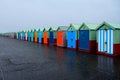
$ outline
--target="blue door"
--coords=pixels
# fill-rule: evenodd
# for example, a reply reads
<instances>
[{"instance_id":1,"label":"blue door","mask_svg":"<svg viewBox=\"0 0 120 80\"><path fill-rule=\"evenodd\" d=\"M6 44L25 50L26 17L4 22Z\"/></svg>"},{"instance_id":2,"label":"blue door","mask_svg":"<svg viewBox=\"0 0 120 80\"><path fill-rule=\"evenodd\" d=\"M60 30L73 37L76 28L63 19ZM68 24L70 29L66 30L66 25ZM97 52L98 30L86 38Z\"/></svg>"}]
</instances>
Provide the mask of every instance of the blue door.
<instances>
[{"instance_id":1,"label":"blue door","mask_svg":"<svg viewBox=\"0 0 120 80\"><path fill-rule=\"evenodd\" d=\"M20 41L20 33L18 33L18 38Z\"/></svg>"},{"instance_id":2,"label":"blue door","mask_svg":"<svg viewBox=\"0 0 120 80\"><path fill-rule=\"evenodd\" d=\"M68 48L76 48L76 31L68 31L68 40L67 45L68 43Z\"/></svg>"},{"instance_id":3,"label":"blue door","mask_svg":"<svg viewBox=\"0 0 120 80\"><path fill-rule=\"evenodd\" d=\"M38 32L38 40L40 44L42 41L42 32Z\"/></svg>"},{"instance_id":4,"label":"blue door","mask_svg":"<svg viewBox=\"0 0 120 80\"><path fill-rule=\"evenodd\" d=\"M22 40L24 40L25 34L26 33L22 32Z\"/></svg>"},{"instance_id":5,"label":"blue door","mask_svg":"<svg viewBox=\"0 0 120 80\"><path fill-rule=\"evenodd\" d=\"M99 30L98 31L98 51L103 52L105 52L107 54L113 54L113 30L110 29L106 30L101 29Z\"/></svg>"},{"instance_id":6,"label":"blue door","mask_svg":"<svg viewBox=\"0 0 120 80\"><path fill-rule=\"evenodd\" d=\"M28 41L30 41L30 32L28 32Z\"/></svg>"},{"instance_id":7,"label":"blue door","mask_svg":"<svg viewBox=\"0 0 120 80\"><path fill-rule=\"evenodd\" d=\"M89 50L89 30L80 30L79 33L79 49L88 50Z\"/></svg>"},{"instance_id":8,"label":"blue door","mask_svg":"<svg viewBox=\"0 0 120 80\"><path fill-rule=\"evenodd\" d=\"M53 32L50 32L50 44L54 44L54 37L53 34L54 36Z\"/></svg>"}]
</instances>

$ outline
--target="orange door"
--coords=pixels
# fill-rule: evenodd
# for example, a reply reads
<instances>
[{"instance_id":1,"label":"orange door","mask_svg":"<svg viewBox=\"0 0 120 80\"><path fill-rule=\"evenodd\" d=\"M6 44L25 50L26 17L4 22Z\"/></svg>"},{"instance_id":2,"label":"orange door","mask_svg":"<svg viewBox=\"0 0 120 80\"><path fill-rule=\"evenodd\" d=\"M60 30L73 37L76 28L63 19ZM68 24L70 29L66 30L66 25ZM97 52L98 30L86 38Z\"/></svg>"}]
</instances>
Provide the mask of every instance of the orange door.
<instances>
[{"instance_id":1,"label":"orange door","mask_svg":"<svg viewBox=\"0 0 120 80\"><path fill-rule=\"evenodd\" d=\"M43 40L44 44L46 44L48 43L47 36L47 32L44 32L44 42Z\"/></svg>"},{"instance_id":2,"label":"orange door","mask_svg":"<svg viewBox=\"0 0 120 80\"><path fill-rule=\"evenodd\" d=\"M34 34L35 38L35 42L37 42L37 36L38 38L37 33L36 31Z\"/></svg>"},{"instance_id":3,"label":"orange door","mask_svg":"<svg viewBox=\"0 0 120 80\"><path fill-rule=\"evenodd\" d=\"M63 46L63 33L64 32L60 31L58 32L57 33L57 45L59 46Z\"/></svg>"}]
</instances>

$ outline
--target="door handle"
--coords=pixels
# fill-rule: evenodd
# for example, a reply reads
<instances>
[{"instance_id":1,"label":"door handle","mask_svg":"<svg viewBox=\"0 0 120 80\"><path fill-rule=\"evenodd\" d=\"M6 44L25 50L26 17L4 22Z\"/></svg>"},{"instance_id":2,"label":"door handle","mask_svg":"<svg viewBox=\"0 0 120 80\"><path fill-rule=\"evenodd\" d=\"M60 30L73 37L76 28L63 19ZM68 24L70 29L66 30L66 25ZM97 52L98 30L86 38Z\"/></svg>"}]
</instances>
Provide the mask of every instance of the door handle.
<instances>
[{"instance_id":1,"label":"door handle","mask_svg":"<svg viewBox=\"0 0 120 80\"><path fill-rule=\"evenodd\" d=\"M104 43L107 44L107 42Z\"/></svg>"}]
</instances>

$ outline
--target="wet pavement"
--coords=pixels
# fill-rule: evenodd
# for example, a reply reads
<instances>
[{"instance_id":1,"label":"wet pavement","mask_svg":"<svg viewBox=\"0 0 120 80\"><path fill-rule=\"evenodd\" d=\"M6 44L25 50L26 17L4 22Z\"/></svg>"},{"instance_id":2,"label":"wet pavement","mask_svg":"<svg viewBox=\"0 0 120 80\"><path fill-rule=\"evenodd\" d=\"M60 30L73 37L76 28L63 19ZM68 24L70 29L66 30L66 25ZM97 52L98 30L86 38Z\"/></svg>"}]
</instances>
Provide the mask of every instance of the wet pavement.
<instances>
[{"instance_id":1,"label":"wet pavement","mask_svg":"<svg viewBox=\"0 0 120 80\"><path fill-rule=\"evenodd\" d=\"M51 46L44 45L30 42L16 40L3 37L0 37L0 80L120 80L120 57L115 58L102 56L103 55L98 55L82 53L78 51L74 51L63 48Z\"/></svg>"}]
</instances>

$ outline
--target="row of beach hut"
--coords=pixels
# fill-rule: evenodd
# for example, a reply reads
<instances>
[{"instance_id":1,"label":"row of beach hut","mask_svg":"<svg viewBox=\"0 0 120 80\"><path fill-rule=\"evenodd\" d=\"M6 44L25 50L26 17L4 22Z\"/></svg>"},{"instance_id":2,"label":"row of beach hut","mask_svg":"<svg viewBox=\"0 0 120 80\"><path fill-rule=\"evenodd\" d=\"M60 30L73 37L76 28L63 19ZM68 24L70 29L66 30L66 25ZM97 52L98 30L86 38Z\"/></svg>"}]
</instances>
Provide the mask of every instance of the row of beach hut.
<instances>
[{"instance_id":1,"label":"row of beach hut","mask_svg":"<svg viewBox=\"0 0 120 80\"><path fill-rule=\"evenodd\" d=\"M104 55L109 56L119 56L120 54L120 25L118 24L113 24L105 22L102 22L104 23L97 25L99 24L90 24L86 23L78 24L70 24L70 26L64 26L54 27L46 28L42 28L38 30L35 29L30 31L23 31L10 34L9 33L9 37L16 38L14 39L29 41L33 42L40 43L44 44L57 46L64 47L74 50L78 50L82 52L91 53L95 53Z\"/></svg>"}]
</instances>

